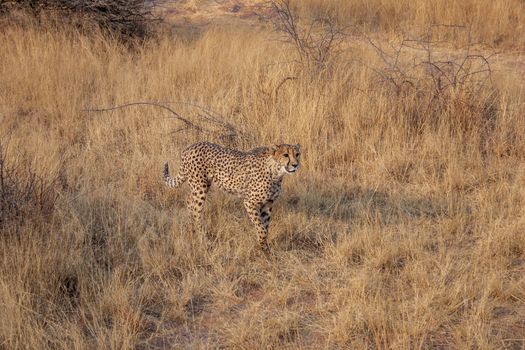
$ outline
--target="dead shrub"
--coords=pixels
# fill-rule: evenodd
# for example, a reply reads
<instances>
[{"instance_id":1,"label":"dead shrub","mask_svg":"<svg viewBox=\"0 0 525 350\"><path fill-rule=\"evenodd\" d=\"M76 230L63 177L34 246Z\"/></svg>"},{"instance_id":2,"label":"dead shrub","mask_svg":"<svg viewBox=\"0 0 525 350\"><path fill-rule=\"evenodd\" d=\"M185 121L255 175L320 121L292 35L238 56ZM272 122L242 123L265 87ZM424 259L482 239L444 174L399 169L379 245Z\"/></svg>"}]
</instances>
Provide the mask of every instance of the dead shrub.
<instances>
[{"instance_id":1,"label":"dead shrub","mask_svg":"<svg viewBox=\"0 0 525 350\"><path fill-rule=\"evenodd\" d=\"M89 23L93 23L101 29L127 42L132 39L143 39L152 35L155 31L155 24L160 23L160 18L154 14L154 2L138 0L12 0L0 0L0 14L9 14L17 10L23 10L38 19L46 18L46 24L49 20L68 23L73 22L78 25L84 26Z\"/></svg>"},{"instance_id":2,"label":"dead shrub","mask_svg":"<svg viewBox=\"0 0 525 350\"><path fill-rule=\"evenodd\" d=\"M340 52L342 42L345 36L344 30L330 14L313 18L307 23L301 22L292 7L289 0L279 0L271 2L272 9L274 14L272 21L276 30L284 36L284 40L294 45L296 51L302 64L317 70L325 68L330 59L335 56Z\"/></svg>"},{"instance_id":3,"label":"dead shrub","mask_svg":"<svg viewBox=\"0 0 525 350\"><path fill-rule=\"evenodd\" d=\"M399 44L395 45L377 42L366 36L362 36L363 40L373 48L381 64L374 67L367 66L374 72L378 79L372 82L370 90L377 91L388 100L395 110L395 115L403 118L411 129L417 133L426 127L437 128L445 122L451 129L462 133L477 132L485 134L493 128L498 107L498 93L492 82L491 55L486 55L482 46L472 42L469 29L462 26L454 26L432 25L423 36L414 38L408 37L401 38ZM456 42L446 42L439 39L447 29L462 32L466 37L464 45L458 50L451 52L444 48L451 45L458 46Z\"/></svg>"},{"instance_id":4,"label":"dead shrub","mask_svg":"<svg viewBox=\"0 0 525 350\"><path fill-rule=\"evenodd\" d=\"M41 216L46 216L52 213L59 194L58 190L59 180L59 170L51 171L48 177L40 176L36 170L37 166L25 154L17 155L12 155L9 151L9 147L0 143L0 228L4 228L10 226L18 227L29 219Z\"/></svg>"}]
</instances>

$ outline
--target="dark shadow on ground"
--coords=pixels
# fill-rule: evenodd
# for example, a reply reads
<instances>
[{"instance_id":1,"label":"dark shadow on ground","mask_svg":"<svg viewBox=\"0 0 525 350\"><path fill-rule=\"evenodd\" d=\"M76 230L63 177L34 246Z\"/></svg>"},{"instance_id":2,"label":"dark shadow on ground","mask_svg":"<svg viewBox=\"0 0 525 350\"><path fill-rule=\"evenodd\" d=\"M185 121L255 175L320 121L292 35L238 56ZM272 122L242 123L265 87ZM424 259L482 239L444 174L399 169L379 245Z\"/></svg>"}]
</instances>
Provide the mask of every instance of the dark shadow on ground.
<instances>
[{"instance_id":1,"label":"dark shadow on ground","mask_svg":"<svg viewBox=\"0 0 525 350\"><path fill-rule=\"evenodd\" d=\"M383 227L414 223L424 220L437 220L451 216L449 205L446 198L429 198L395 194L357 186L345 190L328 192L315 186L309 186L309 191L305 193L285 195L281 198L283 209L296 215L304 216L300 223L285 232L278 232L274 237L274 244L285 250L300 249L314 253L319 251L324 244L336 241L338 236L352 231L354 227L371 224ZM306 225L304 220L306 215Z\"/></svg>"},{"instance_id":2,"label":"dark shadow on ground","mask_svg":"<svg viewBox=\"0 0 525 350\"><path fill-rule=\"evenodd\" d=\"M449 216L448 204L444 198L432 198L409 196L378 191L368 188L356 187L349 190L328 194L314 188L302 196L292 195L283 199L287 202L286 207L292 210L307 213L309 218L322 216L337 220L359 221L366 218L367 220L371 217L377 218L382 225L394 225L406 220L427 218L431 219Z\"/></svg>"}]
</instances>

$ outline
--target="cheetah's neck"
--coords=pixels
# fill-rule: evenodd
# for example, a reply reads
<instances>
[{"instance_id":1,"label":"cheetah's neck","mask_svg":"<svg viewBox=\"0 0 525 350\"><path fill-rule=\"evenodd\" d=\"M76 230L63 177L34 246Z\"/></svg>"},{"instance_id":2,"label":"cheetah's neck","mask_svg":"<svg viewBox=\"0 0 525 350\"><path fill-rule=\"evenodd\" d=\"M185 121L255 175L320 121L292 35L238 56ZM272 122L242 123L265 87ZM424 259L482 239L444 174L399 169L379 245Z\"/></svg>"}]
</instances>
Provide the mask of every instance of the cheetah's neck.
<instances>
[{"instance_id":1,"label":"cheetah's neck","mask_svg":"<svg viewBox=\"0 0 525 350\"><path fill-rule=\"evenodd\" d=\"M276 161L270 156L268 156L267 161L269 167L271 172L272 179L274 182L278 182L282 181L283 176L288 173L284 170L284 167Z\"/></svg>"}]
</instances>

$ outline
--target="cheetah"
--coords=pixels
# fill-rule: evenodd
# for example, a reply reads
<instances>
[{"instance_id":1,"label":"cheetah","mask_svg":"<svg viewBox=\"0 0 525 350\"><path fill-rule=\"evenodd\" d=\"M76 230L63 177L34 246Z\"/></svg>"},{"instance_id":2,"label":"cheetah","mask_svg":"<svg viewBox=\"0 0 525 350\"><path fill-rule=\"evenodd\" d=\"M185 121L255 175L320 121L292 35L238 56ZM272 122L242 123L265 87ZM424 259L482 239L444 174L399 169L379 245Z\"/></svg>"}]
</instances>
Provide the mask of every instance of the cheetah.
<instances>
[{"instance_id":1,"label":"cheetah","mask_svg":"<svg viewBox=\"0 0 525 350\"><path fill-rule=\"evenodd\" d=\"M207 193L212 183L216 184L219 188L242 198L245 209L257 232L257 239L261 249L266 253L270 252L267 240L272 207L281 192L283 176L287 174L293 174L299 169L301 152L300 145L281 144L270 147L260 147L247 152L223 147L206 141L193 144L184 149L182 153L180 170L177 176L173 177L169 175L168 161L165 161L163 175L165 184L175 189L188 180L191 192L187 202L187 206L193 219L194 230L203 231L201 215Z\"/></svg>"}]
</instances>

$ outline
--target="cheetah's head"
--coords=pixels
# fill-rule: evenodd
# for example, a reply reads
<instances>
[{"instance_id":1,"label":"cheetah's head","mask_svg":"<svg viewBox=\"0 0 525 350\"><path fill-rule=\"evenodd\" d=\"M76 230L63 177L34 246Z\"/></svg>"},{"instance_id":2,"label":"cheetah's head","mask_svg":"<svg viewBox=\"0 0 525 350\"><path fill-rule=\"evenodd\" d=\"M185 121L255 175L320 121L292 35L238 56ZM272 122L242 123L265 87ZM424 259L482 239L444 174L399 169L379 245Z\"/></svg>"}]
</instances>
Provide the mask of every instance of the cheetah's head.
<instances>
[{"instance_id":1,"label":"cheetah's head","mask_svg":"<svg viewBox=\"0 0 525 350\"><path fill-rule=\"evenodd\" d=\"M300 158L301 152L299 143L295 145L283 144L278 145L271 146L271 152L273 159L280 165L280 174L290 174L294 173L299 169L300 165Z\"/></svg>"}]
</instances>

